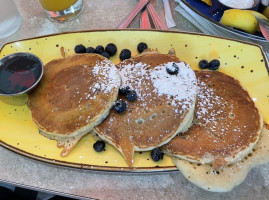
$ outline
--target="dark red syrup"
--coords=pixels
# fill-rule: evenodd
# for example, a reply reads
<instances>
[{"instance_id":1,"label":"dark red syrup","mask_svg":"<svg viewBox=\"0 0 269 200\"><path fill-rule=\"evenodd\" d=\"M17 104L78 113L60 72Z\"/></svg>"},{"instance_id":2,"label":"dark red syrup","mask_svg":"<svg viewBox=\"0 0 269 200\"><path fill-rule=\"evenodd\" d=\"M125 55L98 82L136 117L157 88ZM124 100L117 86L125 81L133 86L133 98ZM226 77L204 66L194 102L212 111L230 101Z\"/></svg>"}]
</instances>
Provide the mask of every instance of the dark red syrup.
<instances>
[{"instance_id":1,"label":"dark red syrup","mask_svg":"<svg viewBox=\"0 0 269 200\"><path fill-rule=\"evenodd\" d=\"M14 94L19 93L26 90L35 84L35 83L39 78L41 75L42 69L42 65L38 58L35 57L31 55L22 55L20 56L18 55L7 60L2 63L0 63L0 92L3 94Z\"/></svg>"}]
</instances>

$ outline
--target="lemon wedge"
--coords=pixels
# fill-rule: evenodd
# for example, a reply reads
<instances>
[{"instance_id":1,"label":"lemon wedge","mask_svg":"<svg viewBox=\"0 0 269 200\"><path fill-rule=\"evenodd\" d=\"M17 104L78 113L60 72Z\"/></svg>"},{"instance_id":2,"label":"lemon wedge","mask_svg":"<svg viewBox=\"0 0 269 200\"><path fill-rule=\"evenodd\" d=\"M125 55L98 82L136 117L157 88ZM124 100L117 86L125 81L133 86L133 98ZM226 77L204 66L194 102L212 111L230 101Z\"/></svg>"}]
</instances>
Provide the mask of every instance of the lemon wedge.
<instances>
[{"instance_id":1,"label":"lemon wedge","mask_svg":"<svg viewBox=\"0 0 269 200\"><path fill-rule=\"evenodd\" d=\"M220 21L221 24L239 29L240 29L249 33L253 34L257 31L258 27L258 23L255 17L252 13L245 10L234 9L230 9L225 11Z\"/></svg>"},{"instance_id":2,"label":"lemon wedge","mask_svg":"<svg viewBox=\"0 0 269 200\"><path fill-rule=\"evenodd\" d=\"M267 6L263 11L263 15L266 16L269 21L269 6Z\"/></svg>"},{"instance_id":3,"label":"lemon wedge","mask_svg":"<svg viewBox=\"0 0 269 200\"><path fill-rule=\"evenodd\" d=\"M260 19L263 19L268 20L266 16L256 11L250 10L244 10L252 14L256 17Z\"/></svg>"}]
</instances>

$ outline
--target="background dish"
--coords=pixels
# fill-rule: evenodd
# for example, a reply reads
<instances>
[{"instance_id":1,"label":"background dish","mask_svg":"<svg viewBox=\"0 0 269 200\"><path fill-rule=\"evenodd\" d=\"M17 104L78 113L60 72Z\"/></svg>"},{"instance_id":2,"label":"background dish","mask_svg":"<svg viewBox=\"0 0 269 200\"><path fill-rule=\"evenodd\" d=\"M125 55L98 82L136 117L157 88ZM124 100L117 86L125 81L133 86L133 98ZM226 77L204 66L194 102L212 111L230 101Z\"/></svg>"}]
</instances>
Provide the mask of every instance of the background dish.
<instances>
[{"instance_id":1,"label":"background dish","mask_svg":"<svg viewBox=\"0 0 269 200\"><path fill-rule=\"evenodd\" d=\"M269 123L269 106L268 101L269 95L268 90L269 86L268 73L268 61L261 47L257 45L245 42L193 33L158 31L113 30L109 31L90 31L58 34L22 40L9 43L4 46L0 53L0 58L12 53L21 51L33 53L41 58L44 64L53 59L61 57L61 46L65 49L67 55L73 54L75 45L82 44L95 47L100 44L105 45L111 42L116 44L118 48L118 52L111 60L115 63L119 62L119 53L121 49L126 48L130 49L133 56L138 54L136 48L138 43L143 41L147 43L150 48L156 48L162 53L167 53L172 46L175 49L179 58L192 66L193 69L198 69L198 62L202 59L206 59L210 60L216 58L222 62L220 71L230 75L238 79L249 92L251 96L256 102L264 117L265 122ZM164 160L157 162L152 161L149 152L137 153L135 155L134 169L128 168L121 154L113 147L108 145L105 152L97 153L93 150L92 146L94 142L93 138L89 135L83 138L75 149L67 157L63 158L59 156L61 150L56 147L56 141L52 141L38 134L38 130L34 125L31 119L30 112L26 105L27 95L19 97L0 97L0 144L5 147L20 154L39 160L64 166L68 166L80 168L113 171L132 171L137 172L170 171L176 169L169 157L165 156Z\"/></svg>"},{"instance_id":2,"label":"background dish","mask_svg":"<svg viewBox=\"0 0 269 200\"><path fill-rule=\"evenodd\" d=\"M216 1L218 0L212 0L212 6L210 6L205 3L201 1L193 0L175 0L178 2L182 1L181 2L190 9L201 17L210 22L216 27L219 29L224 30L235 35L240 36L244 39L251 39L251 40L264 42L266 41L264 37L263 37L261 33L256 33L256 35L254 35L235 29L224 25L220 23L219 22L222 16L224 11L220 6L220 4Z\"/></svg>"}]
</instances>

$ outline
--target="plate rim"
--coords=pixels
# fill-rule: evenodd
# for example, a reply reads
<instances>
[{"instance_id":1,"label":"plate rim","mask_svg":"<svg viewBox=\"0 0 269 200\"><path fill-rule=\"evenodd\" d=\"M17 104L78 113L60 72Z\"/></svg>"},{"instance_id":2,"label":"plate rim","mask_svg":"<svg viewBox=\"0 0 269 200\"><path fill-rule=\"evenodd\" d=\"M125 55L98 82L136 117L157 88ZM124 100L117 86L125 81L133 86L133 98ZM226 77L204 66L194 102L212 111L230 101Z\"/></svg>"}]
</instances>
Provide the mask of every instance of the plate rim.
<instances>
[{"instance_id":1,"label":"plate rim","mask_svg":"<svg viewBox=\"0 0 269 200\"><path fill-rule=\"evenodd\" d=\"M0 49L0 53L6 45L13 43L31 40L36 39L61 35L78 33L97 32L118 32L125 31L129 32L136 31L140 32L144 31L149 32L159 32L166 33L185 34L196 35L209 37L227 40L234 41L236 42L245 44L258 47L260 50L262 54L263 58L265 62L265 66L267 70L269 77L269 61L265 51L261 45L251 42L238 39L231 38L222 36L206 34L204 33L186 31L172 30L151 29L145 29L131 28L128 28L124 29L89 29L85 30L69 31L56 33L48 34L27 38L23 38L18 40L14 40L4 43ZM186 0L181 0L184 1Z\"/></svg>"},{"instance_id":2,"label":"plate rim","mask_svg":"<svg viewBox=\"0 0 269 200\"><path fill-rule=\"evenodd\" d=\"M175 165L173 166L168 166L162 167L157 165L154 167L132 167L134 168L127 167L123 167L103 166L95 165L81 164L52 159L39 156L30 153L8 144L0 140L0 146L1 146L15 153L40 162L47 163L63 167L67 167L86 170L97 171L109 172L114 173L142 173L144 174L149 173L166 172L166 173L178 171ZM89 30L71 31L44 35L12 41L6 43L0 48L0 54L4 47L12 43L26 41L36 39L44 38L54 36L69 34L77 33L98 32L108 32L113 31L117 32L126 31L130 31L130 32L134 31L143 32L141 31L154 32L170 33L181 34L185 34L205 36L233 41L254 46L259 48L264 59L265 65L269 77L269 73L268 60L266 54L262 46L258 44L253 43L236 39L219 36L215 36L202 33L183 31L167 30L149 29L97 29L93 30Z\"/></svg>"}]
</instances>

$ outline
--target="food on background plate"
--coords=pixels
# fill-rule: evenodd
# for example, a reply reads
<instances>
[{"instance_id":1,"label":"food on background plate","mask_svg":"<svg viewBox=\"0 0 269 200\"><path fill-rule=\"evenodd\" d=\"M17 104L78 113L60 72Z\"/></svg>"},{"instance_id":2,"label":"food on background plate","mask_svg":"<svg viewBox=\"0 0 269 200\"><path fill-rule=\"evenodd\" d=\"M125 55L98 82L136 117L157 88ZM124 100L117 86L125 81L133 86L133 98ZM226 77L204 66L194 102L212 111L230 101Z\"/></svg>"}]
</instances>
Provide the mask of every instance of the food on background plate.
<instances>
[{"instance_id":1,"label":"food on background plate","mask_svg":"<svg viewBox=\"0 0 269 200\"><path fill-rule=\"evenodd\" d=\"M219 2L226 6L231 8L242 9L249 9L253 7L255 2L254 0L219 0Z\"/></svg>"},{"instance_id":2,"label":"food on background plate","mask_svg":"<svg viewBox=\"0 0 269 200\"><path fill-rule=\"evenodd\" d=\"M254 15L248 11L236 9L230 9L225 11L220 21L221 24L242 30L251 34L255 34L258 29L258 22Z\"/></svg>"},{"instance_id":3,"label":"food on background plate","mask_svg":"<svg viewBox=\"0 0 269 200\"><path fill-rule=\"evenodd\" d=\"M263 10L262 14L267 17L268 21L269 19L269 6L268 6Z\"/></svg>"},{"instance_id":4,"label":"food on background plate","mask_svg":"<svg viewBox=\"0 0 269 200\"><path fill-rule=\"evenodd\" d=\"M66 156L76 145L79 140L86 134L105 119L108 114L110 109L117 98L118 92L120 85L120 77L117 70L112 62L97 54L79 54L73 55L66 58L62 58L51 61L45 65L44 74L39 86L33 93L29 95L28 104L31 111L33 121L39 129L41 134L50 139L57 140L59 148L64 147L60 156Z\"/></svg>"},{"instance_id":5,"label":"food on background plate","mask_svg":"<svg viewBox=\"0 0 269 200\"><path fill-rule=\"evenodd\" d=\"M200 0L202 1L210 6L212 6L212 0Z\"/></svg>"},{"instance_id":6,"label":"food on background plate","mask_svg":"<svg viewBox=\"0 0 269 200\"><path fill-rule=\"evenodd\" d=\"M94 132L98 134L102 139L112 144L122 153L126 160L128 165L132 167L133 161L133 155L134 151L148 151L160 146L168 142L179 132L187 130L191 124L192 120L197 90L196 85L196 78L192 69L187 65L176 57L171 55L152 52L145 52L140 55L124 61L116 65L120 73L122 80L122 85L120 90L118 107L116 111L112 110L107 118L99 125L94 128ZM128 99L128 91L123 90L129 87L129 91L135 91L136 94L134 99ZM122 112L117 112L118 109Z\"/></svg>"},{"instance_id":7,"label":"food on background plate","mask_svg":"<svg viewBox=\"0 0 269 200\"><path fill-rule=\"evenodd\" d=\"M248 33L253 34L260 36L261 35L257 20L256 18L262 19L269 20L269 1L265 0L260 3L258 2L260 1L252 0L242 0L238 1L232 0L219 0L213 1L213 6L211 1L211 3L206 1L201 0L210 6L217 7L217 11L213 11L217 13L219 9L222 13L223 12L221 17L217 21L222 24ZM253 16L249 15L252 14Z\"/></svg>"},{"instance_id":8,"label":"food on background plate","mask_svg":"<svg viewBox=\"0 0 269 200\"><path fill-rule=\"evenodd\" d=\"M263 119L251 98L238 82L233 78L220 72L216 72L204 70L202 71L195 71L198 81L199 92L198 92L193 124L186 132L180 134L163 147L170 154L183 159L203 164L207 163L211 163L214 169L218 169L227 165L235 162L249 154L257 142L263 125Z\"/></svg>"},{"instance_id":9,"label":"food on background plate","mask_svg":"<svg viewBox=\"0 0 269 200\"><path fill-rule=\"evenodd\" d=\"M252 10L246 10L235 8L236 9L231 9L225 10L220 20L220 23L227 26L233 27L251 34L255 34L259 29L258 22L256 18L268 20L268 19L266 16L259 12ZM238 2L236 1L231 1L234 2Z\"/></svg>"}]
</instances>

